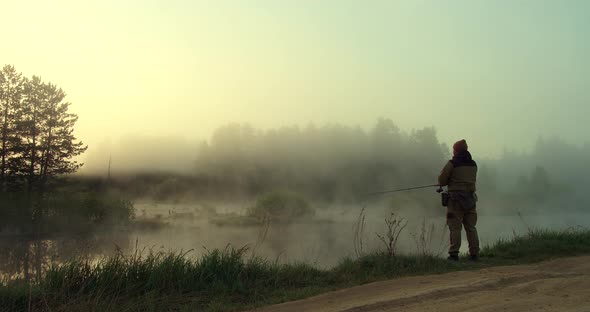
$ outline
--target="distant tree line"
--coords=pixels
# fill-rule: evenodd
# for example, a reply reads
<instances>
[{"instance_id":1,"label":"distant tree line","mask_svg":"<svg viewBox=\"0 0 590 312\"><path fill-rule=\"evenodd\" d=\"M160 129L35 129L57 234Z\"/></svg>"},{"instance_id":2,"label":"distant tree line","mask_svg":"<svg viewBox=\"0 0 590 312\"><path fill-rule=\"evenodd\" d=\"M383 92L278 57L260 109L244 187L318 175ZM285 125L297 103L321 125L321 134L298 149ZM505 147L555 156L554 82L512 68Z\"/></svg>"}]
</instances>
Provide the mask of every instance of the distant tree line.
<instances>
[{"instance_id":1,"label":"distant tree line","mask_svg":"<svg viewBox=\"0 0 590 312\"><path fill-rule=\"evenodd\" d=\"M449 147L438 140L435 129L429 127L411 131L401 131L391 119L381 118L370 129L336 124L318 126L314 125L260 129L247 124L231 124L218 128L207 142L203 142L199 148L194 172L189 171L185 174L143 172L118 178L112 185L137 198L151 197L157 200L232 200L253 199L260 195L278 190L297 192L309 200L348 203L360 203L370 191L436 183L436 178L445 162L451 157ZM590 156L590 144L582 145L569 143L561 139L539 139L533 149L528 153L506 151L497 159L491 159L473 150L479 168L478 177L478 191L483 209L494 213L537 212L545 211L586 209L590 201L586 195L585 185L589 183L590 172L586 163ZM389 197L394 205L414 207L437 207L438 197L426 192L408 192Z\"/></svg>"},{"instance_id":2,"label":"distant tree line","mask_svg":"<svg viewBox=\"0 0 590 312\"><path fill-rule=\"evenodd\" d=\"M586 188L590 180L590 167L586 165L590 157L590 145L588 141L584 144L568 142L560 138L539 138L530 152L525 153L506 150L499 159L482 161L478 172L478 193L489 202L495 202L494 211L513 213L516 209L522 212L538 213L542 212L587 211L590 203Z\"/></svg>"},{"instance_id":3,"label":"distant tree line","mask_svg":"<svg viewBox=\"0 0 590 312\"><path fill-rule=\"evenodd\" d=\"M285 127L267 130L256 129L246 124L231 124L217 129L209 141L200 147L196 165L197 175L210 182L214 189L223 194L234 194L253 195L276 189L288 189L304 193L316 199L333 200L357 200L369 192L392 188L436 183L436 178L445 161L450 157L448 147L438 141L435 129L428 127L407 133L402 131L390 119L380 118L372 129L367 131L359 127L338 125L295 127Z\"/></svg>"},{"instance_id":4,"label":"distant tree line","mask_svg":"<svg viewBox=\"0 0 590 312\"><path fill-rule=\"evenodd\" d=\"M62 89L53 84L44 82L37 75L30 78L25 77L10 65L5 65L0 72L0 183L2 191L43 191L50 179L56 176L75 172L82 165L72 158L84 152L87 147L77 140L73 133L75 124L78 119L77 115L67 112L70 104L64 100L66 95Z\"/></svg>"}]
</instances>

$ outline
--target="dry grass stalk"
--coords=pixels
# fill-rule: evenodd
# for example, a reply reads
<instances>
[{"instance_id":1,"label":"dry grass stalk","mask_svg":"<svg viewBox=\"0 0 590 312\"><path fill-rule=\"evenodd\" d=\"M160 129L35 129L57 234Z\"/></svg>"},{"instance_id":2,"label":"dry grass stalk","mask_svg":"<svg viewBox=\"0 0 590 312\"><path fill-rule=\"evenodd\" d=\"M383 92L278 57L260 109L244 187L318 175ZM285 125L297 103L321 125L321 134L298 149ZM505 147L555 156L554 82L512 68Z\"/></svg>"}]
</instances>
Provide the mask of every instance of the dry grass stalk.
<instances>
[{"instance_id":1,"label":"dry grass stalk","mask_svg":"<svg viewBox=\"0 0 590 312\"><path fill-rule=\"evenodd\" d=\"M375 233L381 242L386 246L387 252L391 257L395 256L395 250L398 240L400 233L404 230L407 225L407 220L399 217L392 211L389 216L385 218L385 222L387 227L387 232L383 235Z\"/></svg>"}]
</instances>

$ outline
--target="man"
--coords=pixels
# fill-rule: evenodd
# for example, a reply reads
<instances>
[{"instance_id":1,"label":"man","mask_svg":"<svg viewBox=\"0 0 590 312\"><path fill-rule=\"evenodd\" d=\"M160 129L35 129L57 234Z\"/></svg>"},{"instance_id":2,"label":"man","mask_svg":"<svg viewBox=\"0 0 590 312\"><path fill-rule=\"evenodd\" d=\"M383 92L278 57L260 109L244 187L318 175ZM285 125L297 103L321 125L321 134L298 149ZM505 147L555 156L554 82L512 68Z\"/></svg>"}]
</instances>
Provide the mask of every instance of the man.
<instances>
[{"instance_id":1,"label":"man","mask_svg":"<svg viewBox=\"0 0 590 312\"><path fill-rule=\"evenodd\" d=\"M474 261L478 261L479 245L479 241L476 226L477 221L476 204L477 198L475 193L476 187L477 166L468 150L468 146L465 140L457 141L453 146L453 157L444 167L438 179L440 186L448 186L449 200L447 207L447 222L450 232L450 238L449 255L448 260L455 261L459 260L458 256L461 243L461 238L462 226L465 227L469 248L470 260Z\"/></svg>"}]
</instances>

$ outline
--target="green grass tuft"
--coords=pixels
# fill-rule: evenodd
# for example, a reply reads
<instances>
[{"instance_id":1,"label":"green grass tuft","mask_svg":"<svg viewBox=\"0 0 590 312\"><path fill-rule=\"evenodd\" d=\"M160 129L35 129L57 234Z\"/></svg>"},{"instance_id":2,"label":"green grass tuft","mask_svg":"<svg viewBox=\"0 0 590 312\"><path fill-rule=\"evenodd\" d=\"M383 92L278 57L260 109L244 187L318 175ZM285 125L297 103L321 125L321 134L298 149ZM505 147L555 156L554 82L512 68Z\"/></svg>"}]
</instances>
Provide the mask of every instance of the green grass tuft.
<instances>
[{"instance_id":1,"label":"green grass tuft","mask_svg":"<svg viewBox=\"0 0 590 312\"><path fill-rule=\"evenodd\" d=\"M531 229L527 234L507 239L501 239L489 246L482 248L481 253L482 257L506 260L537 261L559 256L572 256L581 254L590 253L590 231L583 229L569 229L560 231L541 229Z\"/></svg>"}]
</instances>

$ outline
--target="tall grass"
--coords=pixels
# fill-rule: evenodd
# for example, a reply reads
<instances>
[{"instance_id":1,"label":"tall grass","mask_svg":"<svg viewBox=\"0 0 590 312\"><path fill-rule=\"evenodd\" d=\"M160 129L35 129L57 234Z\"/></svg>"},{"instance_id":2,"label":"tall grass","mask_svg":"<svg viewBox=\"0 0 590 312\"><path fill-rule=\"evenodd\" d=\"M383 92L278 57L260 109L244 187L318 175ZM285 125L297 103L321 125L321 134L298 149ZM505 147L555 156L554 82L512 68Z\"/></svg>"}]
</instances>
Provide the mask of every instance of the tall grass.
<instances>
[{"instance_id":1,"label":"tall grass","mask_svg":"<svg viewBox=\"0 0 590 312\"><path fill-rule=\"evenodd\" d=\"M358 258L343 259L336 267L324 270L302 263L281 264L256 257L247 256L245 248L229 247L207 251L201 258L191 257L191 253L171 253L137 252L131 255L119 254L96 261L76 260L51 267L39 282L31 284L21 280L10 280L0 287L0 307L7 311L191 311L230 311L305 297L325 291L378 280L410 275L438 273L497 265L535 261L560 256L590 253L590 230L574 229L564 231L533 230L526 234L499 241L482 249L482 261L475 263L466 262L450 263L441 258L429 255L392 255L386 251L378 251L366 254Z\"/></svg>"},{"instance_id":2,"label":"tall grass","mask_svg":"<svg viewBox=\"0 0 590 312\"><path fill-rule=\"evenodd\" d=\"M590 253L590 230L582 228L571 228L559 231L534 228L528 228L527 234L521 235L515 235L512 238L500 239L491 245L483 247L480 255L492 259L515 260L521 261L525 259L528 261L536 261L557 256L566 256L586 253Z\"/></svg>"},{"instance_id":3,"label":"tall grass","mask_svg":"<svg viewBox=\"0 0 590 312\"><path fill-rule=\"evenodd\" d=\"M271 293L277 289L305 287L306 284L318 281L328 273L304 264L282 265L259 258L246 257L244 248L227 247L221 250L217 249L209 251L199 259L192 258L186 253L156 253L150 252L144 255L140 252L127 256L120 254L93 262L86 260L76 260L50 268L40 282L34 286L34 294L35 310L42 310L48 307L65 307L73 301L82 301L98 305L104 308L109 304L117 302L122 311L143 310L144 301L165 309L172 298L190 298L193 304L205 306L218 301L222 301L237 304L260 299L260 295ZM20 281L14 281L0 288L0 306L22 310L30 295L27 284ZM132 307L124 307L128 302L135 302ZM143 300L147 298L156 299L157 302Z\"/></svg>"}]
</instances>

